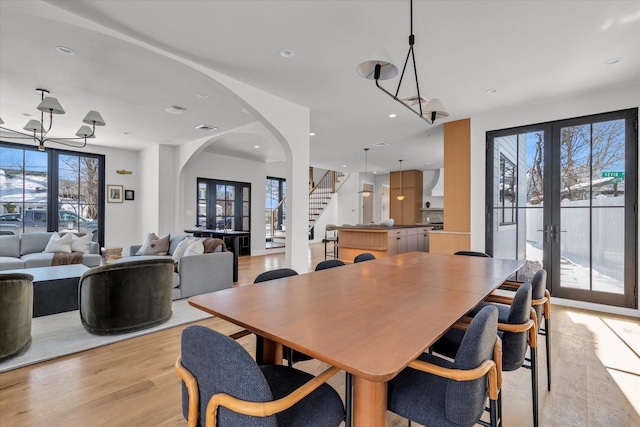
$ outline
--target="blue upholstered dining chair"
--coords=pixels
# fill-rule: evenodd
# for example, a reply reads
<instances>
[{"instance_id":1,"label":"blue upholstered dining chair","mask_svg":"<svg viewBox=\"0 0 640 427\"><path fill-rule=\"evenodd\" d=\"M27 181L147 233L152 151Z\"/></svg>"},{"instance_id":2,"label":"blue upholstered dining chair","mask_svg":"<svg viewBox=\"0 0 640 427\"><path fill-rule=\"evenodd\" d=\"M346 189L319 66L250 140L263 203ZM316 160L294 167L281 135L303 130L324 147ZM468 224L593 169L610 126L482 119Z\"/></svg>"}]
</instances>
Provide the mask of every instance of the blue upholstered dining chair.
<instances>
[{"instance_id":1,"label":"blue upholstered dining chair","mask_svg":"<svg viewBox=\"0 0 640 427\"><path fill-rule=\"evenodd\" d=\"M265 282L282 278L293 276L298 274L295 270L288 268L281 268L279 269L272 270L259 274L254 280L254 284ZM288 362L289 367L292 367L293 363L312 359L311 357L297 351L295 351L288 347L284 346L283 349L283 356ZM256 362L261 365L263 362L262 356L264 345L263 337L256 335Z\"/></svg>"},{"instance_id":2,"label":"blue upholstered dining chair","mask_svg":"<svg viewBox=\"0 0 640 427\"><path fill-rule=\"evenodd\" d=\"M481 257L491 258L491 256L483 252L473 251L459 251L454 253L454 255L470 256Z\"/></svg>"},{"instance_id":3,"label":"blue upholstered dining chair","mask_svg":"<svg viewBox=\"0 0 640 427\"><path fill-rule=\"evenodd\" d=\"M428 353L423 354L388 383L388 409L401 416L427 426L472 426L480 420L489 396L491 425L495 427L499 421L498 405L500 369L500 340L497 336L498 310L494 307L489 306L480 311L468 326L468 330L459 330L462 338L455 359L451 361Z\"/></svg>"},{"instance_id":4,"label":"blue upholstered dining chair","mask_svg":"<svg viewBox=\"0 0 640 427\"><path fill-rule=\"evenodd\" d=\"M551 370L550 349L551 345L550 338L550 311L551 297L549 292L546 288L547 272L543 269L539 269L530 280L532 291L532 306L536 314L538 326L538 333L545 337L546 344L547 380L548 390L551 391ZM487 299L488 302L492 302L510 305L512 298L498 295L490 295ZM500 286L500 289L507 290L517 290L523 283L507 281ZM506 310L502 309L500 313L501 317L498 321L503 322ZM544 317L544 328L542 320Z\"/></svg>"},{"instance_id":5,"label":"blue upholstered dining chair","mask_svg":"<svg viewBox=\"0 0 640 427\"><path fill-rule=\"evenodd\" d=\"M315 267L315 271L318 271L326 269L344 266L345 264L344 262L338 259L330 259L332 260L327 260L319 262Z\"/></svg>"},{"instance_id":6,"label":"blue upholstered dining chair","mask_svg":"<svg viewBox=\"0 0 640 427\"><path fill-rule=\"evenodd\" d=\"M502 361L502 371L507 372L516 370L522 367L531 369L533 415L534 427L538 427L537 359L537 345L536 316L531 304L532 289L530 283L524 283L519 287L514 296L511 305L493 304L486 304L490 307L495 307L498 311L498 318L504 320L498 323L498 334L502 339L503 356ZM461 331L452 329L432 346L432 351L451 357L455 357L464 336ZM528 348L530 352L530 365L524 365ZM474 310L469 315L475 315Z\"/></svg>"},{"instance_id":7,"label":"blue upholstered dining chair","mask_svg":"<svg viewBox=\"0 0 640 427\"><path fill-rule=\"evenodd\" d=\"M344 409L341 398L335 390L324 382L341 370L334 367L329 368L317 377L299 370L280 365L258 366L245 349L233 339L203 326L189 326L182 332L181 355L174 366L182 381L182 402L183 414L190 427L201 426L261 426L339 426L344 418ZM305 390L311 393L297 393L294 397L293 392Z\"/></svg>"},{"instance_id":8,"label":"blue upholstered dining chair","mask_svg":"<svg viewBox=\"0 0 640 427\"><path fill-rule=\"evenodd\" d=\"M374 255L370 253L364 253L357 255L354 259L354 263L357 263L376 259Z\"/></svg>"}]
</instances>

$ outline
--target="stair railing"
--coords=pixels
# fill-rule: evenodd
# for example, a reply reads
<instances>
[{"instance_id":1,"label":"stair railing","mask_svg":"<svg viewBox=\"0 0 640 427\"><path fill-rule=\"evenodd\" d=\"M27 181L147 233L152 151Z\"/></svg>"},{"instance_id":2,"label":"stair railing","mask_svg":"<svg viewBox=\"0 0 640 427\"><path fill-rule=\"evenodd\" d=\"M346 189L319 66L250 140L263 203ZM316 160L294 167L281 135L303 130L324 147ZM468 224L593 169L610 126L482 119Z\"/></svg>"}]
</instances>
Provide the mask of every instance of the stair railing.
<instances>
[{"instance_id":1,"label":"stair railing","mask_svg":"<svg viewBox=\"0 0 640 427\"><path fill-rule=\"evenodd\" d=\"M333 193L337 192L346 180L340 181L338 179L346 174L340 172L327 170L320 180L309 192L309 223L314 222L324 208ZM285 196L271 212L270 221L270 235L272 242L275 235L275 219L276 213L286 200ZM310 223L309 230L314 226Z\"/></svg>"}]
</instances>

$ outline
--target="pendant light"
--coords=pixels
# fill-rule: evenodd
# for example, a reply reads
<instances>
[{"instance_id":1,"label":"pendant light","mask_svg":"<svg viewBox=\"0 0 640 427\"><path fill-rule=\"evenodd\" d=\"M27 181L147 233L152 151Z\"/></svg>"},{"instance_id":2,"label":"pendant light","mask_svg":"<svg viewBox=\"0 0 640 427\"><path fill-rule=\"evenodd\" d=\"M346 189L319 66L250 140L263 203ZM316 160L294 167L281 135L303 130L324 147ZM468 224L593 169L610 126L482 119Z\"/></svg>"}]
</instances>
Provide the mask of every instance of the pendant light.
<instances>
[{"instance_id":1,"label":"pendant light","mask_svg":"<svg viewBox=\"0 0 640 427\"><path fill-rule=\"evenodd\" d=\"M404 200L405 196L403 195L402 184L402 164L403 160L399 160L400 168L400 195L399 193L396 197L398 201L400 201Z\"/></svg>"},{"instance_id":2,"label":"pendant light","mask_svg":"<svg viewBox=\"0 0 640 427\"><path fill-rule=\"evenodd\" d=\"M421 96L418 80L418 75L414 49L415 41L415 37L413 33L413 0L410 0L410 23L409 48L398 84L394 94L379 84L379 80L385 80L390 79L396 76L398 72L398 67L392 63L388 53L383 49L378 49L366 60L357 66L358 75L371 80L375 80L376 87L430 124L434 123L436 119L446 118L450 115L440 100L436 98L428 99ZM401 100L398 96L410 58L413 64L413 72L415 80L416 90L417 94ZM425 108L421 105L426 102Z\"/></svg>"},{"instance_id":3,"label":"pendant light","mask_svg":"<svg viewBox=\"0 0 640 427\"><path fill-rule=\"evenodd\" d=\"M364 148L365 154L365 180L367 179L368 173L368 154L369 148ZM364 190L361 192L363 197L367 197L371 196L371 192L367 190Z\"/></svg>"}]
</instances>

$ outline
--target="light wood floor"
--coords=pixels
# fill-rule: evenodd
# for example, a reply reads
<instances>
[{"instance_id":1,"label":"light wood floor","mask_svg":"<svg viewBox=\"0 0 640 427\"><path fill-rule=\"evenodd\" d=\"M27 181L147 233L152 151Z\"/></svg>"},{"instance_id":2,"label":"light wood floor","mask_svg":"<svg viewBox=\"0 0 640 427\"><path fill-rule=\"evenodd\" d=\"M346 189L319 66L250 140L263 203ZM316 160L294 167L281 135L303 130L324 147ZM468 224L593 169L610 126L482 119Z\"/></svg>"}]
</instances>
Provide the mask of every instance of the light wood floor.
<instances>
[{"instance_id":1,"label":"light wood floor","mask_svg":"<svg viewBox=\"0 0 640 427\"><path fill-rule=\"evenodd\" d=\"M180 385L172 367L179 353L180 334L185 325L40 364L0 374L0 426L187 426L181 414ZM544 354L544 339L539 349L540 369L540 426L547 426L640 426L640 320L555 306L552 311L553 388L551 392L546 392L546 366ZM521 370L504 374L504 426L531 426L530 371ZM250 284L260 272L284 266L284 253L257 257L241 257L239 265L239 285ZM236 331L237 327L219 319L214 318L197 323L228 333ZM312 245L309 254L310 270L324 257L323 245ZM314 373L318 372L325 366L317 361L300 362L296 367ZM389 412L387 421L390 426L406 426L406 421ZM329 382L343 394L343 375L338 375ZM252 335L239 340L249 351L253 351L255 341Z\"/></svg>"}]
</instances>

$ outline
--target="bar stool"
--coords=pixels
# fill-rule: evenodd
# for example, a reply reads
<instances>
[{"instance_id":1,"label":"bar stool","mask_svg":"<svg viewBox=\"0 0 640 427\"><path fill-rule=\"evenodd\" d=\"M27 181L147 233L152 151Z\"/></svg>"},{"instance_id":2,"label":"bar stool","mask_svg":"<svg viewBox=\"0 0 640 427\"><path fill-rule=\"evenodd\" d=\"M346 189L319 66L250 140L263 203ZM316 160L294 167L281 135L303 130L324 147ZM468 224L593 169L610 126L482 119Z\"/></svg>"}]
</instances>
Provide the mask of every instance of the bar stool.
<instances>
[{"instance_id":1,"label":"bar stool","mask_svg":"<svg viewBox=\"0 0 640 427\"><path fill-rule=\"evenodd\" d=\"M336 260L338 256L338 233L337 226L332 224L327 224L325 228L325 236L323 240L325 247L325 260L327 260L328 256ZM333 247L327 247L330 243Z\"/></svg>"}]
</instances>

